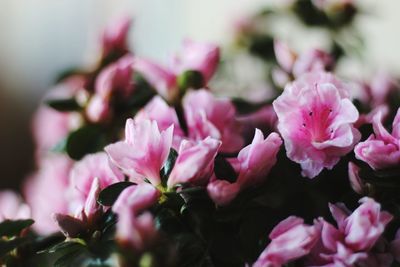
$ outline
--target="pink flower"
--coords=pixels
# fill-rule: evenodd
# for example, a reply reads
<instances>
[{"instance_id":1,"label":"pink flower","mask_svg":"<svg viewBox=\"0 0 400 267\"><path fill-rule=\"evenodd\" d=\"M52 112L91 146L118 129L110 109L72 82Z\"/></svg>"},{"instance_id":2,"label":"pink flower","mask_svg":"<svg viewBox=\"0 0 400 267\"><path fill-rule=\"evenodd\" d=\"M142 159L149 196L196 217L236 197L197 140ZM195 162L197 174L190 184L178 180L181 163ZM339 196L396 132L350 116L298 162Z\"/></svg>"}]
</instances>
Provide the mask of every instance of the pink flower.
<instances>
[{"instance_id":1,"label":"pink flower","mask_svg":"<svg viewBox=\"0 0 400 267\"><path fill-rule=\"evenodd\" d=\"M185 134L182 129L181 129L176 111L171 107L159 96L155 96L143 109L138 112L134 118L135 122L139 122L145 120L152 120L156 121L160 130L166 130L172 125L174 126L173 145L174 148L178 150L180 143L184 137Z\"/></svg>"},{"instance_id":2,"label":"pink flower","mask_svg":"<svg viewBox=\"0 0 400 267\"><path fill-rule=\"evenodd\" d=\"M148 212L140 213L145 209L155 204L157 201L161 193L153 186L147 183L143 183L138 185L134 185L127 188L122 192L113 206L113 210L118 216L116 235L116 239L120 246L139 251L143 250L153 242L157 234L152 215Z\"/></svg>"},{"instance_id":3,"label":"pink flower","mask_svg":"<svg viewBox=\"0 0 400 267\"><path fill-rule=\"evenodd\" d=\"M292 71L295 77L299 77L303 74L309 72L321 71L333 69L332 68L334 64L334 60L330 54L322 50L318 49L312 49L304 53L300 54L293 66L293 70Z\"/></svg>"},{"instance_id":4,"label":"pink flower","mask_svg":"<svg viewBox=\"0 0 400 267\"><path fill-rule=\"evenodd\" d=\"M287 152L287 156L292 160L300 164L302 168L302 175L312 178L319 174L325 168L332 169L343 155L351 151L360 138L360 134L352 125L358 120L358 111L348 97L348 91L346 87L331 74L320 72L315 73L308 73L286 86L284 92L272 103L278 117L278 128L285 142L285 147Z\"/></svg>"},{"instance_id":5,"label":"pink flower","mask_svg":"<svg viewBox=\"0 0 400 267\"><path fill-rule=\"evenodd\" d=\"M108 100L104 98L99 95L95 94L96 95L93 95L88 104L86 108L86 115L89 120L94 123L97 123L109 120L112 112L109 100Z\"/></svg>"},{"instance_id":6,"label":"pink flower","mask_svg":"<svg viewBox=\"0 0 400 267\"><path fill-rule=\"evenodd\" d=\"M251 144L243 148L239 153L237 158L230 160L236 172L238 172L238 178L236 182L232 183L219 180L213 177L207 187L208 193L215 203L219 205L226 205L234 199L239 191L247 187L259 184L266 179L267 176L273 166L276 162L276 156L282 143L282 141L278 134L272 132L265 140L261 131L257 129L256 130L254 138Z\"/></svg>"},{"instance_id":7,"label":"pink flower","mask_svg":"<svg viewBox=\"0 0 400 267\"><path fill-rule=\"evenodd\" d=\"M119 214L125 210L125 208L129 208L134 214L138 214L143 210L151 206L156 203L161 194L155 187L147 183L142 183L137 185L133 185L125 189L119 196L117 200L112 207L113 211Z\"/></svg>"},{"instance_id":8,"label":"pink flower","mask_svg":"<svg viewBox=\"0 0 400 267\"><path fill-rule=\"evenodd\" d=\"M41 106L35 114L33 119L32 128L35 144L38 150L39 157L44 152L46 152L54 147L67 136L70 131L76 129L80 122L80 118L78 114L67 112L59 112L47 106ZM61 83L54 88L51 89L44 99L66 99L73 98L76 93L84 86L84 78L80 76L72 76Z\"/></svg>"},{"instance_id":9,"label":"pink flower","mask_svg":"<svg viewBox=\"0 0 400 267\"><path fill-rule=\"evenodd\" d=\"M75 163L71 171L68 192L70 203L70 211L75 212L77 207L81 207L88 197L93 182L95 178L98 179L100 188L103 189L110 185L124 180L124 175L118 170L110 164L107 154L103 152L99 152L99 153L88 155L81 160Z\"/></svg>"},{"instance_id":10,"label":"pink flower","mask_svg":"<svg viewBox=\"0 0 400 267\"><path fill-rule=\"evenodd\" d=\"M192 70L197 71L201 73L203 77L204 83L203 85L206 85L213 75L218 65L220 52L218 46L210 43L206 43L196 42L188 39L183 42L183 46L179 55L174 56L172 63L172 68L177 76L186 71Z\"/></svg>"},{"instance_id":11,"label":"pink flower","mask_svg":"<svg viewBox=\"0 0 400 267\"><path fill-rule=\"evenodd\" d=\"M66 196L66 192L68 185L71 162L66 156L60 155L52 155L49 157L45 158L41 161L39 170L31 177L27 181L24 186L24 192L25 198L32 211L32 217L35 221L33 228L40 234L49 234L58 230L51 217L53 213L68 213L68 202Z\"/></svg>"},{"instance_id":12,"label":"pink flower","mask_svg":"<svg viewBox=\"0 0 400 267\"><path fill-rule=\"evenodd\" d=\"M370 256L371 249L375 246L382 235L386 226L393 218L389 213L381 210L381 205L370 198L366 197L360 200L361 205L352 213L342 204L330 205L330 209L333 216L337 223L337 228L323 220L318 221L322 226L321 235L321 241L312 253L317 256L313 260L319 263L319 266L328 266L333 263L340 263L340 266L353 266L365 260Z\"/></svg>"},{"instance_id":13,"label":"pink flower","mask_svg":"<svg viewBox=\"0 0 400 267\"><path fill-rule=\"evenodd\" d=\"M138 216L129 210L125 210L125 212L118 213L118 221L116 227L116 240L118 244L122 247L127 248L134 251L141 251L147 248L156 239L157 235L157 231L154 223L153 216L148 212L143 213Z\"/></svg>"},{"instance_id":14,"label":"pink flower","mask_svg":"<svg viewBox=\"0 0 400 267\"><path fill-rule=\"evenodd\" d=\"M361 205L349 216L341 223L342 217L340 216L335 216L335 206L331 206L332 213L337 221L339 226L346 236L345 241L347 245L356 251L365 250L370 250L383 233L387 224L392 220L393 216L387 212L381 210L381 205L370 198L365 197L360 200Z\"/></svg>"},{"instance_id":15,"label":"pink flower","mask_svg":"<svg viewBox=\"0 0 400 267\"><path fill-rule=\"evenodd\" d=\"M107 26L103 33L102 37L102 41L103 57L104 57L115 51L120 51L125 52L127 49L127 37L131 25L131 21L130 17L126 16L127 17L122 17L114 21Z\"/></svg>"},{"instance_id":16,"label":"pink flower","mask_svg":"<svg viewBox=\"0 0 400 267\"><path fill-rule=\"evenodd\" d=\"M97 94L106 99L109 99L113 93L119 94L120 96L125 97L129 96L132 92L134 88L133 87L132 74L133 76L133 67L134 59L132 55L126 55L114 63L109 65L100 72L96 80L95 86L96 94Z\"/></svg>"},{"instance_id":17,"label":"pink flower","mask_svg":"<svg viewBox=\"0 0 400 267\"><path fill-rule=\"evenodd\" d=\"M134 69L138 72L143 75L146 80L152 85L161 96L168 100L172 100L177 96L178 92L176 81L176 75L168 69L164 67L149 60L136 57L134 61Z\"/></svg>"},{"instance_id":18,"label":"pink flower","mask_svg":"<svg viewBox=\"0 0 400 267\"><path fill-rule=\"evenodd\" d=\"M386 130L382 124L382 112L378 111L373 118L373 127L375 135L373 134L366 140L357 144L354 150L357 158L369 164L374 170L388 168L396 166L400 163L400 109L399 109L393 122L393 129L391 134Z\"/></svg>"},{"instance_id":19,"label":"pink flower","mask_svg":"<svg viewBox=\"0 0 400 267\"><path fill-rule=\"evenodd\" d=\"M159 129L156 121L145 120L135 123L132 119L128 119L126 123L125 132L125 141L121 141L107 146L105 149L109 156L113 164L114 164L131 177L133 181L140 183L145 179L148 179L153 185L157 186L160 182L160 170L164 164L168 156L172 144L173 130L173 124L167 130L161 131Z\"/></svg>"},{"instance_id":20,"label":"pink flower","mask_svg":"<svg viewBox=\"0 0 400 267\"><path fill-rule=\"evenodd\" d=\"M23 202L20 196L18 195L14 192L10 190L2 190L4 191L0 191L0 221L6 220L7 219L12 220L25 219L29 219L31 215L30 207L24 203Z\"/></svg>"},{"instance_id":21,"label":"pink flower","mask_svg":"<svg viewBox=\"0 0 400 267\"><path fill-rule=\"evenodd\" d=\"M103 212L103 208L96 202L101 191L100 185L100 181L97 177L92 180L89 192L84 202L78 208L74 216L67 215L60 213L53 213L52 217L55 222L59 227L65 236L70 237L77 237L79 234L95 225Z\"/></svg>"},{"instance_id":22,"label":"pink flower","mask_svg":"<svg viewBox=\"0 0 400 267\"><path fill-rule=\"evenodd\" d=\"M243 139L240 133L240 128L236 119L235 118L236 110L232 103L227 99L216 99L208 90L200 89L202 90L190 91L184 96L183 105L187 124L189 131L189 137L194 140L201 140L207 138L208 136L222 141L221 151L226 153L238 151L243 145Z\"/></svg>"},{"instance_id":23,"label":"pink flower","mask_svg":"<svg viewBox=\"0 0 400 267\"><path fill-rule=\"evenodd\" d=\"M252 143L244 148L240 151L236 160L232 161L233 166L238 165L237 170L238 168L239 176L237 182L242 186L246 187L250 185L258 184L264 180L276 162L276 157L282 144L282 140L277 133L271 133L265 140L263 134L259 129L256 129Z\"/></svg>"},{"instance_id":24,"label":"pink flower","mask_svg":"<svg viewBox=\"0 0 400 267\"><path fill-rule=\"evenodd\" d=\"M149 60L139 58L135 58L134 63L134 69L138 72L143 75L146 80L156 89L158 93L166 99L171 102L175 101L178 96L179 92L177 81L178 76L182 74L186 71L192 70L200 72L204 79L203 83L205 86L214 73L219 61L219 50L217 46L206 43L201 43L188 40L183 43L182 53L178 56L175 56L172 60L172 65L170 68L164 67Z\"/></svg>"},{"instance_id":25,"label":"pink flower","mask_svg":"<svg viewBox=\"0 0 400 267\"><path fill-rule=\"evenodd\" d=\"M194 142L183 140L181 143L176 161L167 183L169 188L172 188L174 185L182 183L189 183L193 185L202 185L207 184L208 181L213 172L214 165L214 161L221 143L222 142L209 137L199 142Z\"/></svg>"},{"instance_id":26,"label":"pink flower","mask_svg":"<svg viewBox=\"0 0 400 267\"><path fill-rule=\"evenodd\" d=\"M308 254L318 240L319 236L319 231L317 226L306 225L302 219L292 216L279 223L272 231L269 236L271 240L270 244L266 248L262 253L252 267L279 266L288 263L293 260L300 258Z\"/></svg>"},{"instance_id":27,"label":"pink flower","mask_svg":"<svg viewBox=\"0 0 400 267\"><path fill-rule=\"evenodd\" d=\"M330 54L322 50L314 48L309 50L304 53L298 55L292 50L284 42L278 41L274 41L274 47L275 53L278 63L281 67L288 75L291 74L296 78L300 77L303 74L310 72L330 70L334 65L334 60ZM275 71L275 74L278 80L283 80L283 75Z\"/></svg>"},{"instance_id":28,"label":"pink flower","mask_svg":"<svg viewBox=\"0 0 400 267\"><path fill-rule=\"evenodd\" d=\"M215 203L220 206L224 206L229 204L237 195L240 192L241 188L239 183L231 183L227 181L223 180L220 180L215 177L213 177L210 182L207 186L207 191L210 197L213 201Z\"/></svg>"},{"instance_id":29,"label":"pink flower","mask_svg":"<svg viewBox=\"0 0 400 267\"><path fill-rule=\"evenodd\" d=\"M348 173L350 184L352 188L355 192L359 194L363 194L367 189L360 177L359 175L360 167L359 167L355 164L353 162L349 162L348 167Z\"/></svg>"},{"instance_id":30,"label":"pink flower","mask_svg":"<svg viewBox=\"0 0 400 267\"><path fill-rule=\"evenodd\" d=\"M274 43L274 50L277 62L282 68L285 72L290 73L292 72L293 66L296 62L297 54L292 50L289 47L286 43L281 41L275 40Z\"/></svg>"}]
</instances>

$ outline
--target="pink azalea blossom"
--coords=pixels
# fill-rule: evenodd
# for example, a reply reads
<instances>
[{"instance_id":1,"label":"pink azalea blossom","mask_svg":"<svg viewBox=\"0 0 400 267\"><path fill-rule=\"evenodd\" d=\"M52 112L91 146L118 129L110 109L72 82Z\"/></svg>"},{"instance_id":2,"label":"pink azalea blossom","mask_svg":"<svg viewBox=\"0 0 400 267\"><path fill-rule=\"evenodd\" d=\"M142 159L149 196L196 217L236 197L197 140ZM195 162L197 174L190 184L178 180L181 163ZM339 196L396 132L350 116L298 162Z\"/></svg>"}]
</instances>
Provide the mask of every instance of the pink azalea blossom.
<instances>
[{"instance_id":1,"label":"pink azalea blossom","mask_svg":"<svg viewBox=\"0 0 400 267\"><path fill-rule=\"evenodd\" d=\"M222 141L221 152L237 152L243 145L243 139L240 133L240 128L235 117L236 110L230 100L226 99L217 99L208 91L202 88L201 90L189 91L185 96L183 100L183 105L187 124L189 131L189 137L194 140L201 140L207 138L208 136Z\"/></svg>"},{"instance_id":2,"label":"pink azalea blossom","mask_svg":"<svg viewBox=\"0 0 400 267\"><path fill-rule=\"evenodd\" d=\"M112 207L113 211L119 214L127 207L136 214L137 214L147 208L156 203L161 194L155 187L147 183L142 183L137 185L133 185L127 188L121 193L116 201Z\"/></svg>"},{"instance_id":3,"label":"pink azalea blossom","mask_svg":"<svg viewBox=\"0 0 400 267\"><path fill-rule=\"evenodd\" d=\"M157 234L152 215L148 212L140 213L145 209L156 203L161 193L153 186L147 183L143 183L138 185L134 185L127 188L122 192L113 206L113 210L118 216L116 235L116 239L120 246L132 249L135 251L140 251L144 249L152 243L156 237Z\"/></svg>"},{"instance_id":4,"label":"pink azalea blossom","mask_svg":"<svg viewBox=\"0 0 400 267\"><path fill-rule=\"evenodd\" d=\"M281 41L274 41L274 48L277 61L280 66L287 75L292 74L296 78L297 78L304 74L309 72L322 71L330 70L334 65L334 60L330 54L322 50L314 48L300 54L298 54L291 50L287 44ZM275 77L279 79L277 81L284 80L283 76L275 70Z\"/></svg>"},{"instance_id":5,"label":"pink azalea blossom","mask_svg":"<svg viewBox=\"0 0 400 267\"><path fill-rule=\"evenodd\" d=\"M143 213L138 216L129 210L125 210L125 211L118 214L118 222L116 228L116 240L118 244L122 247L136 251L141 251L147 248L155 240L157 236L157 232L154 221L153 216L148 212Z\"/></svg>"},{"instance_id":6,"label":"pink azalea blossom","mask_svg":"<svg viewBox=\"0 0 400 267\"><path fill-rule=\"evenodd\" d=\"M102 41L103 57L104 57L111 53L116 51L120 51L125 52L127 49L127 38L131 24L131 19L128 15L124 17L121 17L113 21L106 27L103 33L102 37Z\"/></svg>"},{"instance_id":7,"label":"pink azalea blossom","mask_svg":"<svg viewBox=\"0 0 400 267\"><path fill-rule=\"evenodd\" d=\"M172 125L174 126L173 145L173 149L179 149L180 144L185 135L183 131L180 126L177 114L174 108L170 107L160 96L155 96L143 109L138 112L134 118L135 122L139 122L143 120L152 120L156 121L158 125L160 130L166 130Z\"/></svg>"},{"instance_id":8,"label":"pink azalea blossom","mask_svg":"<svg viewBox=\"0 0 400 267\"><path fill-rule=\"evenodd\" d=\"M112 111L111 109L110 102L106 99L102 97L99 95L95 94L90 100L86 108L86 115L89 120L94 123L97 123L107 121L111 118Z\"/></svg>"},{"instance_id":9,"label":"pink azalea blossom","mask_svg":"<svg viewBox=\"0 0 400 267\"><path fill-rule=\"evenodd\" d=\"M160 184L160 170L164 164L168 156L172 144L173 130L173 125L164 131L160 131L156 121L145 120L135 123L132 119L128 119L126 123L125 132L125 140L107 146L105 149L109 156L112 162L124 172L130 176L132 180L139 183L146 179L156 186Z\"/></svg>"},{"instance_id":10,"label":"pink azalea blossom","mask_svg":"<svg viewBox=\"0 0 400 267\"><path fill-rule=\"evenodd\" d=\"M282 141L278 134L272 132L265 140L261 131L257 129L256 130L254 138L251 144L243 148L239 153L237 158L229 160L238 174L237 182L231 183L219 180L213 177L207 187L208 193L215 203L219 205L225 205L235 198L235 197L239 191L247 187L259 184L265 180L272 167L276 164L276 157L282 143Z\"/></svg>"},{"instance_id":11,"label":"pink azalea blossom","mask_svg":"<svg viewBox=\"0 0 400 267\"><path fill-rule=\"evenodd\" d=\"M398 166L400 163L400 109L399 109L393 122L393 129L391 134L386 130L382 124L382 111L375 114L372 120L374 132L368 139L358 144L357 145L354 150L357 158L369 164L374 170L388 168Z\"/></svg>"},{"instance_id":12,"label":"pink azalea blossom","mask_svg":"<svg viewBox=\"0 0 400 267\"><path fill-rule=\"evenodd\" d=\"M96 93L103 97L103 98L108 99L112 93L117 93L124 97L129 96L132 92L134 88L133 87L132 74L133 76L133 65L134 59L132 55L126 55L114 63L109 65L100 72L96 80L95 87Z\"/></svg>"},{"instance_id":13,"label":"pink azalea blossom","mask_svg":"<svg viewBox=\"0 0 400 267\"><path fill-rule=\"evenodd\" d=\"M270 244L265 249L254 264L253 267L277 267L304 256L307 255L319 239L319 230L317 226L313 225L306 225L302 219L292 216L279 223L272 231L269 236L271 240Z\"/></svg>"},{"instance_id":14,"label":"pink azalea blossom","mask_svg":"<svg viewBox=\"0 0 400 267\"><path fill-rule=\"evenodd\" d=\"M78 114L67 112L60 112L46 106L41 106L35 114L33 119L32 128L35 144L38 150L38 156L53 148L68 135L68 133L78 127L80 123L80 118ZM74 97L84 85L84 78L80 76L73 76L66 79L54 88L53 87L44 98L45 100L52 99L68 99Z\"/></svg>"},{"instance_id":15,"label":"pink azalea blossom","mask_svg":"<svg viewBox=\"0 0 400 267\"><path fill-rule=\"evenodd\" d=\"M30 208L27 204L23 203L22 198L14 192L10 190L2 190L4 191L0 191L0 221L2 221L7 219L9 220L28 219L31 217L31 213Z\"/></svg>"},{"instance_id":16,"label":"pink azalea blossom","mask_svg":"<svg viewBox=\"0 0 400 267\"><path fill-rule=\"evenodd\" d=\"M168 100L173 100L177 96L178 92L176 81L176 76L173 72L166 68L160 65L149 60L136 57L134 61L134 67L135 71L139 72L157 91L162 97Z\"/></svg>"},{"instance_id":17,"label":"pink azalea blossom","mask_svg":"<svg viewBox=\"0 0 400 267\"><path fill-rule=\"evenodd\" d=\"M312 178L319 174L325 168L332 169L340 159L340 157L351 151L360 138L360 133L352 125L358 120L358 111L348 97L348 90L346 86L339 81L330 73L317 72L306 74L284 88L284 92L272 103L278 117L278 128L285 142L285 147L287 152L287 156L292 160L300 164L302 168L302 175Z\"/></svg>"},{"instance_id":18,"label":"pink azalea blossom","mask_svg":"<svg viewBox=\"0 0 400 267\"><path fill-rule=\"evenodd\" d=\"M210 80L216 70L219 62L219 58L220 52L218 46L210 43L206 43L196 42L187 38L183 43L182 48L179 55L175 56L172 61L172 68L177 76L186 71L191 70L198 71L203 75L204 85Z\"/></svg>"},{"instance_id":19,"label":"pink azalea blossom","mask_svg":"<svg viewBox=\"0 0 400 267\"><path fill-rule=\"evenodd\" d=\"M40 162L39 170L32 176L28 179L24 186L24 195L28 205L31 207L32 213L32 217L35 221L33 228L40 234L48 234L57 231L57 227L50 216L54 213L68 213L68 202L66 196L66 192L69 181L69 174L72 164L68 157L61 155L51 155Z\"/></svg>"},{"instance_id":20,"label":"pink azalea blossom","mask_svg":"<svg viewBox=\"0 0 400 267\"><path fill-rule=\"evenodd\" d=\"M135 58L133 66L136 71L143 75L148 82L156 89L159 94L172 103L179 94L179 91L177 80L178 76L182 74L186 71L192 70L200 72L203 76L203 83L205 86L214 73L217 67L219 60L219 51L218 47L212 44L196 42L187 39L183 44L182 53L173 57L171 67L165 67L146 59L139 58Z\"/></svg>"},{"instance_id":21,"label":"pink azalea blossom","mask_svg":"<svg viewBox=\"0 0 400 267\"><path fill-rule=\"evenodd\" d=\"M215 158L217 154L218 150L221 145L221 141L209 137L199 142L194 142L183 140L181 143L176 161L167 183L169 188L172 188L174 185L182 183L189 183L193 185L203 185L207 183L213 172Z\"/></svg>"},{"instance_id":22,"label":"pink azalea blossom","mask_svg":"<svg viewBox=\"0 0 400 267\"><path fill-rule=\"evenodd\" d=\"M70 174L70 180L68 190L68 195L70 202L70 211L75 212L77 207L81 207L88 197L93 182L95 178L99 180L99 185L101 189L103 189L110 185L124 180L124 175L110 163L107 154L103 152L99 152L99 153L87 155L81 160L75 163Z\"/></svg>"},{"instance_id":23,"label":"pink azalea blossom","mask_svg":"<svg viewBox=\"0 0 400 267\"><path fill-rule=\"evenodd\" d=\"M349 267L366 259L370 256L369 253L381 237L387 224L392 220L393 216L386 212L381 210L381 205L370 198L366 197L360 200L361 205L352 213L342 204L330 205L330 209L333 216L337 223L337 228L323 220L320 220L321 228L321 242L311 254L318 255L313 260L320 263L318 266L328 266L333 263L341 263L341 266L347 266Z\"/></svg>"},{"instance_id":24,"label":"pink azalea blossom","mask_svg":"<svg viewBox=\"0 0 400 267\"><path fill-rule=\"evenodd\" d=\"M78 208L75 215L73 216L68 215L60 213L53 213L52 217L55 222L59 227L66 237L76 237L86 229L90 229L97 221L104 209L96 202L101 191L100 182L99 178L93 178L91 184L90 189L88 193L84 202Z\"/></svg>"}]
</instances>

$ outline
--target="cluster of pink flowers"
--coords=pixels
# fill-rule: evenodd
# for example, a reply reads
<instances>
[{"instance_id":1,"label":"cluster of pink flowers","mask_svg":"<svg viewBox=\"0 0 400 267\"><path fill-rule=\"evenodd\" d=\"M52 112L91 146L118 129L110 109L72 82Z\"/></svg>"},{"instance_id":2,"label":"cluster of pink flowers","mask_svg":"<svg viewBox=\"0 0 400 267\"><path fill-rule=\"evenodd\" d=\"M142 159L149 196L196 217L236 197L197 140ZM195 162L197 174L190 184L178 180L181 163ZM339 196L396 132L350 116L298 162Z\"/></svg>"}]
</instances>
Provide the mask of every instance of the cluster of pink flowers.
<instances>
[{"instance_id":1,"label":"cluster of pink flowers","mask_svg":"<svg viewBox=\"0 0 400 267\"><path fill-rule=\"evenodd\" d=\"M322 218L316 219L313 225L304 224L303 220L297 217L292 216L279 223L272 231L269 236L271 242L262 253L253 266L255 267L268 266L281 266L295 259L305 257L306 266L340 266L344 267L359 266L391 266L393 259L393 255L389 244L385 245L385 241L382 236L386 226L394 217L387 212L382 211L380 205L371 198L364 198L360 200L361 205L351 213L343 203L330 204L330 208L332 215L336 222L336 227ZM395 240L392 247L399 241Z\"/></svg>"},{"instance_id":2,"label":"cluster of pink flowers","mask_svg":"<svg viewBox=\"0 0 400 267\"><path fill-rule=\"evenodd\" d=\"M115 216L113 239L127 266L137 264L143 254L161 245L165 236L158 210L167 209L170 217L179 217L180 228L192 229L184 223L185 209L190 209L193 191L207 204L212 206L209 218L201 218L216 223L221 230L225 225L219 213L233 213L262 206L263 210L276 209L286 217L287 200L275 196L271 191L283 192L297 178L294 163L300 165L301 176L315 179L303 179L303 186L315 187L314 181L324 179L324 174L343 166L348 166L346 181L358 194L367 194L364 174L366 167L360 167L356 159L370 166L368 183L373 183L376 171L397 169L400 163L400 108L394 119L391 133L383 126L383 119L392 111L386 100L395 86L387 76L372 84L358 87L364 90L359 99L370 104L368 112L359 112L354 101L354 84L344 82L331 72L336 62L330 53L315 49L299 55L281 41L274 41L276 63L273 70L273 80L280 95L272 101L248 112L241 112L236 102L226 97L218 97L213 94L211 81L220 60L220 51L217 45L186 40L180 52L171 59L171 64L167 67L132 54L128 49L127 36L131 20L124 18L105 30L102 37L102 51L99 64L93 71L82 71L64 79L45 99L54 109L43 107L35 114L33 129L37 149L36 158L37 170L29 176L23 187L24 200L10 191L0 192L0 217L1 221L34 218L32 229L39 235L47 235L58 231L64 234L68 241L82 239L82 243L88 246L95 244L106 230L102 229L106 216ZM258 258L247 258L243 263L258 267L276 267L293 262L315 267L388 266L400 257L400 232L394 237L384 231L395 218L370 195L359 199L360 206L352 212L342 203L328 205L334 221L322 216L323 211L308 217L314 220L308 224L299 216L290 216L281 222L270 232L268 241ZM366 140L363 126L373 126L373 133ZM193 230L204 244L210 240L200 234L200 228ZM112 201L102 202L102 194L112 194ZM328 203L332 199L320 197L318 192L311 195ZM246 221L246 216L240 213L235 223ZM289 199L293 188L281 195ZM314 1L317 6L325 9L323 1ZM61 99L64 106L58 107L57 99ZM256 190L267 190L264 196ZM84 135L84 143L77 142ZM176 245L171 251L180 250ZM231 229L243 229L230 225Z\"/></svg>"}]
</instances>

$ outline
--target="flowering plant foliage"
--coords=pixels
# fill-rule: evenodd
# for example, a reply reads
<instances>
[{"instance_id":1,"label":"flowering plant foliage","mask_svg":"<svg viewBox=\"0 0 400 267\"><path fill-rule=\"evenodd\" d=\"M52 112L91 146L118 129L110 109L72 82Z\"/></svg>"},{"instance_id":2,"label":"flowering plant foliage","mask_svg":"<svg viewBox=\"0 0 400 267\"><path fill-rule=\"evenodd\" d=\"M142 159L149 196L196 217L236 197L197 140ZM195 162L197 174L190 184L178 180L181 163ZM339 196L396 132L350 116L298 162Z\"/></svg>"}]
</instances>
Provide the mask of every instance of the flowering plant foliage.
<instances>
[{"instance_id":1,"label":"flowering plant foliage","mask_svg":"<svg viewBox=\"0 0 400 267\"><path fill-rule=\"evenodd\" d=\"M131 53L127 41L130 25L130 18L122 18L106 28L101 36L101 54L97 65L91 70L76 69L63 75L55 87L45 96L43 105L34 116L33 131L37 149L35 155L36 169L23 183L22 197L11 191L0 191L0 264L7 266L162 266L243 266L266 267L293 266L382 266L400 266L400 131L399 86L392 76L381 73L369 81L362 81L339 75L337 69L339 61L348 54L347 45L339 40L343 30L351 27L359 11L354 2L337 0L325 1L294 0L277 9L269 9L236 25L235 43L239 52L264 63L252 67L263 69L268 77L263 82L271 97L255 101L217 96L213 88L227 78L226 67L232 62L233 54L220 65L220 48L213 44L185 39L181 51L171 58L171 65L165 66ZM272 20L278 16L294 16L306 26L334 32L329 38L330 49L313 48L303 53L298 52L263 27L263 22ZM249 96L253 84L248 84Z\"/></svg>"}]
</instances>

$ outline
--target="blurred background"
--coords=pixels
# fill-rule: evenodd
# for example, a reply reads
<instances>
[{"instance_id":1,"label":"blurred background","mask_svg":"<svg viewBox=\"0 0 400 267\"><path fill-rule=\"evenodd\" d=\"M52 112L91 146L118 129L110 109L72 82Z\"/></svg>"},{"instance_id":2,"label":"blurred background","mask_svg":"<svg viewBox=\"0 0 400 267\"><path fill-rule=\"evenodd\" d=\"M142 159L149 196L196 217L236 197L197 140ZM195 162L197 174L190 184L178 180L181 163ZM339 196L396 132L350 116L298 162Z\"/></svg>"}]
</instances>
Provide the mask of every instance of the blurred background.
<instances>
[{"instance_id":1,"label":"blurred background","mask_svg":"<svg viewBox=\"0 0 400 267\"><path fill-rule=\"evenodd\" d=\"M236 18L245 16L268 4L275 4L283 1L253 0L201 0L56 0L0 0L0 171L0 187L18 187L18 182L33 169L33 151L30 133L30 119L44 93L52 84L56 75L66 68L74 66L90 66L97 58L99 34L106 23L121 14L134 16L134 25L130 37L130 43L136 54L166 62L169 55L178 49L183 38L188 37L199 40L216 42L222 45L229 42L232 31L232 24ZM400 18L398 14L400 7L400 0L360 0L365 14L357 23L365 38L366 47L364 67L375 69L383 68L398 74L400 70ZM288 26L282 29L282 35L287 35L288 39L293 34L301 35Z\"/></svg>"}]
</instances>

